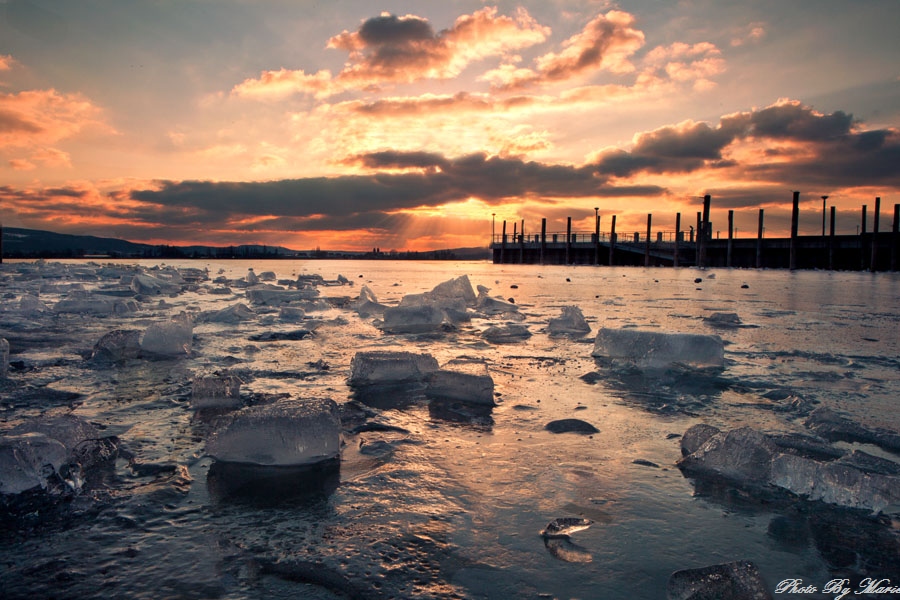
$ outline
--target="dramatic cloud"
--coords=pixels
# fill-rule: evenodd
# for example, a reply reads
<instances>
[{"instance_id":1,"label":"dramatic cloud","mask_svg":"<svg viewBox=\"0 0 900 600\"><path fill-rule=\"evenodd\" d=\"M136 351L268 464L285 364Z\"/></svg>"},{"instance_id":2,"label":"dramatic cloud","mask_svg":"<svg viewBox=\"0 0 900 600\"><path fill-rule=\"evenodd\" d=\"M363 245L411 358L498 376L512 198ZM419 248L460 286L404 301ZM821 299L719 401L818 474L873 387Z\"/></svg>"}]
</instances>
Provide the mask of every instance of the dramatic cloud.
<instances>
[{"instance_id":1,"label":"dramatic cloud","mask_svg":"<svg viewBox=\"0 0 900 600\"><path fill-rule=\"evenodd\" d=\"M691 173L706 169L732 168L732 174L756 179L767 177L789 184L796 181L826 183L830 185L895 184L900 181L896 167L900 150L900 134L894 130L855 131L852 116L840 111L830 114L821 114L796 102L781 102L764 109L723 117L716 128L704 123L688 122L637 135L632 150L615 149L601 152L596 161L598 171L606 176L627 177L640 173ZM763 146L777 143L788 144L787 149L772 152L768 147L754 158L750 154L739 161L729 156L729 152L737 152L741 144Z\"/></svg>"},{"instance_id":2,"label":"dramatic cloud","mask_svg":"<svg viewBox=\"0 0 900 600\"><path fill-rule=\"evenodd\" d=\"M335 75L325 69L310 75L301 70L266 71L257 79L248 79L233 88L233 94L250 97L281 97L294 93L305 93L321 98L347 90L359 90L386 83L407 83L424 79L446 79L456 77L470 64L488 57L497 56L542 42L550 33L549 29L540 25L523 9L519 9L514 17L498 15L496 8L487 7L472 14L459 17L451 28L435 33L428 20L413 15L399 16L387 13L365 21L356 32L345 31L329 39L328 47L348 51L349 59L344 69Z\"/></svg>"},{"instance_id":3,"label":"dramatic cloud","mask_svg":"<svg viewBox=\"0 0 900 600\"><path fill-rule=\"evenodd\" d=\"M691 45L683 43L676 43L666 47L657 47L650 51L644 58L645 73L662 71L671 81L692 83L696 89L703 90L711 88L714 84L711 78L722 73L725 69L725 63L720 51L714 44L704 42Z\"/></svg>"},{"instance_id":4,"label":"dramatic cloud","mask_svg":"<svg viewBox=\"0 0 900 600\"><path fill-rule=\"evenodd\" d=\"M535 68L517 68L509 63L483 75L481 79L491 82L496 89L513 89L536 84L567 80L583 74L604 70L616 73L628 73L635 69L629 58L644 45L644 34L633 27L635 19L633 15L620 11L611 11L603 15L599 15L586 25L582 31L566 40L561 51L548 53L535 59Z\"/></svg>"}]
</instances>

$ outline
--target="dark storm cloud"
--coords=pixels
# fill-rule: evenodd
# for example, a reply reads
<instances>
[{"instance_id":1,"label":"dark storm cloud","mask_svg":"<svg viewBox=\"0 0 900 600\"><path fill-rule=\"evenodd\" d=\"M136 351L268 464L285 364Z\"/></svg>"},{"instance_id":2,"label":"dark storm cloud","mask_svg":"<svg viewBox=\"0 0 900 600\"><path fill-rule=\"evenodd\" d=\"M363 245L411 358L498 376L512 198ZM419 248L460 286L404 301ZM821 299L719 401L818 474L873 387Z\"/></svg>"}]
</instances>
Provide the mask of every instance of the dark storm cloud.
<instances>
[{"instance_id":1,"label":"dark storm cloud","mask_svg":"<svg viewBox=\"0 0 900 600\"><path fill-rule=\"evenodd\" d=\"M638 185L619 188L610 186L589 167L554 165L476 154L450 159L434 153L385 151L355 157L357 162L374 169L417 168L425 171L413 173L378 173L366 176L351 176L259 182L217 182L205 181L161 182L159 189L132 191L130 198L145 203L133 212L141 220L165 217L166 222L186 224L225 221L232 216L269 216L280 219L297 219L290 226L308 230L325 228L352 229L384 225L392 227L388 213L419 207L434 207L472 197L494 204L507 200L529 198L550 202L574 197L659 196L666 190L653 185Z\"/></svg>"},{"instance_id":2,"label":"dark storm cloud","mask_svg":"<svg viewBox=\"0 0 900 600\"><path fill-rule=\"evenodd\" d=\"M898 180L898 133L893 130L855 131L852 115L839 111L829 114L821 114L796 102L789 102L754 111L723 117L718 126L712 127L704 123L692 123L666 127L640 135L631 151L613 150L602 153L596 163L597 172L605 175L627 177L642 173L688 173L706 169L733 169L737 177L747 176L754 178L764 176L793 185L801 183L821 183L833 186L847 186L881 184L896 184ZM766 149L765 156L788 158L780 162L756 164L737 162L722 155L732 143L750 139L761 141L769 140L777 144L795 143L796 147L781 147Z\"/></svg>"}]
</instances>

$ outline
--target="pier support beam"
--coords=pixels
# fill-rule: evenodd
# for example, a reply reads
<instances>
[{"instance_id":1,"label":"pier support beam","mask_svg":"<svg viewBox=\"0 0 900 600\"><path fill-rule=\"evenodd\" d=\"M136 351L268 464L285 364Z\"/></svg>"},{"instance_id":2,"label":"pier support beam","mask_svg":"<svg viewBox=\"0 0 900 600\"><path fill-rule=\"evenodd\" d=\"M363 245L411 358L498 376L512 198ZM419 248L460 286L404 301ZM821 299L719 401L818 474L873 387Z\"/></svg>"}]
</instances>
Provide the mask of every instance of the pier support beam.
<instances>
[{"instance_id":1,"label":"pier support beam","mask_svg":"<svg viewBox=\"0 0 900 600\"><path fill-rule=\"evenodd\" d=\"M879 223L881 198L876 196L873 218L873 229L871 247L870 271L874 273L877 269L877 251L878 245Z\"/></svg>"},{"instance_id":2,"label":"pier support beam","mask_svg":"<svg viewBox=\"0 0 900 600\"><path fill-rule=\"evenodd\" d=\"M541 225L540 251L540 264L543 265L545 260L546 242L546 218L542 218Z\"/></svg>"},{"instance_id":3,"label":"pier support beam","mask_svg":"<svg viewBox=\"0 0 900 600\"><path fill-rule=\"evenodd\" d=\"M789 266L790 270L796 270L797 247L797 243L799 220L799 191L793 191L793 198L792 207L791 226L790 249Z\"/></svg>"},{"instance_id":4,"label":"pier support beam","mask_svg":"<svg viewBox=\"0 0 900 600\"><path fill-rule=\"evenodd\" d=\"M679 244L681 221L681 212L677 213L676 214L675 237L674 246L673 263L673 267L679 267Z\"/></svg>"},{"instance_id":5,"label":"pier support beam","mask_svg":"<svg viewBox=\"0 0 900 600\"><path fill-rule=\"evenodd\" d=\"M890 267L891 271L897 271L897 262L898 242L900 242L900 204L894 204L894 210L891 239L891 244Z\"/></svg>"},{"instance_id":6,"label":"pier support beam","mask_svg":"<svg viewBox=\"0 0 900 600\"><path fill-rule=\"evenodd\" d=\"M866 244L867 222L867 205L862 205L861 214L860 239L859 243L860 245L860 270L866 270Z\"/></svg>"},{"instance_id":7,"label":"pier support beam","mask_svg":"<svg viewBox=\"0 0 900 600\"><path fill-rule=\"evenodd\" d=\"M708 193L704 198L702 222L699 227L699 258L698 265L702 268L706 268L707 258L707 242L711 235L711 226L709 220L711 197Z\"/></svg>"},{"instance_id":8,"label":"pier support beam","mask_svg":"<svg viewBox=\"0 0 900 600\"><path fill-rule=\"evenodd\" d=\"M616 224L617 216L613 214L611 225L610 243L609 258L609 266L614 266L614 256L616 243L617 239L616 228Z\"/></svg>"},{"instance_id":9,"label":"pier support beam","mask_svg":"<svg viewBox=\"0 0 900 600\"><path fill-rule=\"evenodd\" d=\"M764 225L764 209L759 209L758 224L758 231L756 251L756 268L758 269L762 268L763 264L762 257L763 259L763 247Z\"/></svg>"},{"instance_id":10,"label":"pier support beam","mask_svg":"<svg viewBox=\"0 0 900 600\"><path fill-rule=\"evenodd\" d=\"M565 246L565 264L567 265L571 264L571 217L567 217L566 245Z\"/></svg>"},{"instance_id":11,"label":"pier support beam","mask_svg":"<svg viewBox=\"0 0 900 600\"><path fill-rule=\"evenodd\" d=\"M524 220L525 219L521 220L520 235L519 242L520 246L519 263L524 265L525 245L525 235Z\"/></svg>"},{"instance_id":12,"label":"pier support beam","mask_svg":"<svg viewBox=\"0 0 900 600\"><path fill-rule=\"evenodd\" d=\"M648 213L647 218L647 225L645 245L644 258L644 266L647 267L650 265L650 254L651 232L651 228L652 214Z\"/></svg>"},{"instance_id":13,"label":"pier support beam","mask_svg":"<svg viewBox=\"0 0 900 600\"><path fill-rule=\"evenodd\" d=\"M828 248L828 270L834 270L834 246L836 222L836 207L831 205L830 212L830 224Z\"/></svg>"},{"instance_id":14,"label":"pier support beam","mask_svg":"<svg viewBox=\"0 0 900 600\"><path fill-rule=\"evenodd\" d=\"M600 218L599 213L597 213L598 208L595 208L595 230L594 234L595 254L594 264L599 266L600 262Z\"/></svg>"},{"instance_id":15,"label":"pier support beam","mask_svg":"<svg viewBox=\"0 0 900 600\"><path fill-rule=\"evenodd\" d=\"M731 269L732 265L733 237L734 227L733 229L734 217L734 210L728 210L728 235L726 257L726 267Z\"/></svg>"},{"instance_id":16,"label":"pier support beam","mask_svg":"<svg viewBox=\"0 0 900 600\"><path fill-rule=\"evenodd\" d=\"M506 243L507 239L506 228L506 221L504 220L502 224L502 236L501 241L500 260L501 265L504 263Z\"/></svg>"}]
</instances>

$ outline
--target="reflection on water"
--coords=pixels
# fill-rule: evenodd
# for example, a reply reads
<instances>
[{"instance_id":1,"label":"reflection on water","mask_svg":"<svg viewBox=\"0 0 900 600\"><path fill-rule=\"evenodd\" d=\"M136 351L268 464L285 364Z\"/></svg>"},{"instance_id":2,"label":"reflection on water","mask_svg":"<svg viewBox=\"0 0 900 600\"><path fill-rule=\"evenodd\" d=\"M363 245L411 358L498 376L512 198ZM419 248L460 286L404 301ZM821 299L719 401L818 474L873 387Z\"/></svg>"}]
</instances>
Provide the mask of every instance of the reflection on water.
<instances>
[{"instance_id":1,"label":"reflection on water","mask_svg":"<svg viewBox=\"0 0 900 600\"><path fill-rule=\"evenodd\" d=\"M0 537L0 584L4 597L263 598L468 598L523 597L659 599L672 571L751 559L771 586L786 577L823 583L834 577L891 576L899 572L897 528L885 517L826 510L787 498L764 498L688 480L673 465L680 456L679 435L700 421L725 429L746 425L772 432L804 432L802 414L812 405L842 410L865 425L900 429L895 399L900 395L900 300L900 282L894 275L721 271L698 290L693 269L579 268L460 263L320 262L210 263L210 273L239 279L247 270L321 274L330 281L340 274L371 287L381 303L396 304L403 295L423 292L460 273L504 298L511 286L531 338L512 344L486 344L480 332L506 319L477 315L454 331L434 336L385 335L347 307L310 310L320 324L314 336L289 339L304 323L280 321L276 309L255 306L256 318L236 324L197 323L192 356L178 361L129 361L105 367L85 360L96 340L112 329L138 329L180 311L217 311L247 300L237 286L233 295L208 294L203 285L158 304L145 302L140 313L99 318L52 317L50 327L26 326L4 311L3 333L14 349L16 387L0 392L4 430L53 406L81 415L121 439L129 454L97 484L104 492L81 498ZM243 400L250 404L286 397L330 397L344 406L341 462L298 471L217 463L205 456L205 440L217 414L194 414L189 403L193 377L226 369L241 375ZM721 335L725 343L726 368L717 372L677 369L651 374L591 357L591 340L548 336L547 325L567 305L578 305L591 326ZM431 353L441 365L465 355L484 359L495 383L496 407L429 399L420 385L351 390L346 383L353 354L366 349ZM595 524L568 538L547 539L539 533L553 518L589 518ZM555 435L544 428L550 422L576 418L596 427L600 433ZM736 313L744 327L716 327L705 318L716 313ZM5 285L17 295L36 284L12 277ZM333 294L356 296L359 288L343 287Z\"/></svg>"}]
</instances>

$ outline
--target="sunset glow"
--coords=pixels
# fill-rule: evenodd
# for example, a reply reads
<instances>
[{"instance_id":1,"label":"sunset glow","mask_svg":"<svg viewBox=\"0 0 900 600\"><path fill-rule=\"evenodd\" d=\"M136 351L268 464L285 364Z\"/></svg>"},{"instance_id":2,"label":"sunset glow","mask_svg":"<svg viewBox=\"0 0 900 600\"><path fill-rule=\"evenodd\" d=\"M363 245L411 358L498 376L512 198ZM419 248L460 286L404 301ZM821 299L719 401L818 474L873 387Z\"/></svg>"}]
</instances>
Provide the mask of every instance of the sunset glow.
<instances>
[{"instance_id":1,"label":"sunset glow","mask_svg":"<svg viewBox=\"0 0 900 600\"><path fill-rule=\"evenodd\" d=\"M596 206L605 232L615 214L620 231L643 231L648 212L660 229L673 229L678 211L687 230L706 193L712 195L714 227L733 208L739 233L755 234L758 208L766 208L768 236L787 233L792 189L801 191L801 233L820 230L823 194L838 211L838 233L853 233L862 207L879 196L889 211L900 199L900 43L896 34L900 4L891 0L857 3L834 0L741 3L578 0L503 2L341 2L316 4L273 0L123 4L104 0L86 6L61 0L4 0L0 5L0 213L3 225L171 244L268 244L296 248L415 250L487 246L493 221L537 231L546 217L549 231L564 230L568 216L578 230L592 231Z\"/></svg>"}]
</instances>

